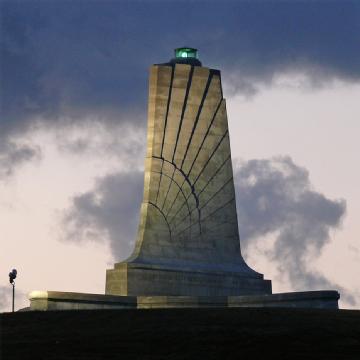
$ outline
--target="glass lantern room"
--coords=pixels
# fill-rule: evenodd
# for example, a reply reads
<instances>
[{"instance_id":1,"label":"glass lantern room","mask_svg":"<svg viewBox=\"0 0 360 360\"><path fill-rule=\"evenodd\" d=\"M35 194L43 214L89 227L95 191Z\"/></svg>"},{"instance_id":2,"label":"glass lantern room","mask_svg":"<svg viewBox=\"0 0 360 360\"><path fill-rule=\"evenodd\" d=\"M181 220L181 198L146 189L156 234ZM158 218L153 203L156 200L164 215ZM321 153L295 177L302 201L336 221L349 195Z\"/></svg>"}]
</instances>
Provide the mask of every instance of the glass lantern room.
<instances>
[{"instance_id":1,"label":"glass lantern room","mask_svg":"<svg viewBox=\"0 0 360 360\"><path fill-rule=\"evenodd\" d=\"M197 59L197 49L193 48L183 47L179 48L176 48L175 51L175 57L178 58L190 58Z\"/></svg>"}]
</instances>

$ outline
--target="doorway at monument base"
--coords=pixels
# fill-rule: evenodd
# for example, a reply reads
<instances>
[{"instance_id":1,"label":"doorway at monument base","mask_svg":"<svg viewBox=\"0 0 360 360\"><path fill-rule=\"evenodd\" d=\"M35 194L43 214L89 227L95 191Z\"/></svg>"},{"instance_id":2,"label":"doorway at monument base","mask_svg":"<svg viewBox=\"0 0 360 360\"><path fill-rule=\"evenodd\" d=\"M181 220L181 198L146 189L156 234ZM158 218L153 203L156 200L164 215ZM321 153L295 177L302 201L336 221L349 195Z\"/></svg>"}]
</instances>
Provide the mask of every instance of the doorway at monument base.
<instances>
[{"instance_id":1,"label":"doorway at monument base","mask_svg":"<svg viewBox=\"0 0 360 360\"><path fill-rule=\"evenodd\" d=\"M261 295L239 296L120 296L67 292L45 291L34 291L29 294L30 306L30 311L78 310L123 309L188 308L218 308L247 307L274 307L297 308L309 308L338 309L338 301L341 295L336 291L329 290L325 291L318 291L296 292Z\"/></svg>"},{"instance_id":2,"label":"doorway at monument base","mask_svg":"<svg viewBox=\"0 0 360 360\"><path fill-rule=\"evenodd\" d=\"M154 264L134 262L124 262L115 264L115 269L107 270L106 277L106 287L105 294L110 295L133 296L231 296L250 295L271 294L272 290L271 285L271 280L264 280L263 275L258 273L247 267L246 263L242 263L224 266L226 265L203 264L199 263L193 264L182 262L176 266L176 261L171 264Z\"/></svg>"}]
</instances>

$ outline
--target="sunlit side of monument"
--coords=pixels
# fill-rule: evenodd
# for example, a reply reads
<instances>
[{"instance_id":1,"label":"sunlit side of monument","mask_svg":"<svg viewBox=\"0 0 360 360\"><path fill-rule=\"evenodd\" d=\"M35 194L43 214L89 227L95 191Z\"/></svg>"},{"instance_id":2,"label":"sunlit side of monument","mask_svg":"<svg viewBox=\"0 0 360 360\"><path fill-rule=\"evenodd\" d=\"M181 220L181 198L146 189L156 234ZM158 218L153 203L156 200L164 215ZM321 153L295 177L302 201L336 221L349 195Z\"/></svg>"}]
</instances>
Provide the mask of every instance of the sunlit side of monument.
<instances>
[{"instance_id":1,"label":"sunlit side of monument","mask_svg":"<svg viewBox=\"0 0 360 360\"><path fill-rule=\"evenodd\" d=\"M203 67L197 56L197 49L187 48L175 49L175 58L168 63L153 65L150 70L148 116L147 151L145 163L144 197L141 208L139 229L134 252L130 258L106 272L106 295L54 292L34 292L30 294L31 308L45 310L52 309L124 307L273 306L302 307L324 307L337 308L339 294L335 291L316 291L296 293L271 294L271 280L264 280L263 275L249 268L241 256L226 106L222 91L220 71Z\"/></svg>"}]
</instances>

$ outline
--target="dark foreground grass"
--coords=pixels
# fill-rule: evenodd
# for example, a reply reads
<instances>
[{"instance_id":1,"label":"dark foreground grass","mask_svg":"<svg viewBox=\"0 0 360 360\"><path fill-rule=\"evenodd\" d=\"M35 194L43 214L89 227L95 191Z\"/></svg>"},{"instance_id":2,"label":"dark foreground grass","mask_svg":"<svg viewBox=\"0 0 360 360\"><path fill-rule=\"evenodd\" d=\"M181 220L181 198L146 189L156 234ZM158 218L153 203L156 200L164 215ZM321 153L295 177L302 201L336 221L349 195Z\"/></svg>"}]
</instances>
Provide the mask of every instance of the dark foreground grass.
<instances>
[{"instance_id":1,"label":"dark foreground grass","mask_svg":"<svg viewBox=\"0 0 360 360\"><path fill-rule=\"evenodd\" d=\"M17 359L91 359L221 359L265 359L269 358L286 359L360 359L360 311L340 310L262 309L241 309L185 309L77 311L49 312L28 312L0 315L1 349L0 360Z\"/></svg>"}]
</instances>

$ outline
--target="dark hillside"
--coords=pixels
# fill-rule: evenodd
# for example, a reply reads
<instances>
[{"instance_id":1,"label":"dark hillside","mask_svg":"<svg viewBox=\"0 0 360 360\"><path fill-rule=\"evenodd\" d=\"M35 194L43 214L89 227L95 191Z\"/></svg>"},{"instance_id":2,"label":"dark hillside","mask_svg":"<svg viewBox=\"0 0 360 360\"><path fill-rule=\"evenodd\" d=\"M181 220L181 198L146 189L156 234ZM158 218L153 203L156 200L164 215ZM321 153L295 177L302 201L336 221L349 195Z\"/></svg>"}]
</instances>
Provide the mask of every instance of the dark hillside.
<instances>
[{"instance_id":1,"label":"dark hillside","mask_svg":"<svg viewBox=\"0 0 360 360\"><path fill-rule=\"evenodd\" d=\"M341 310L259 309L188 309L77 311L49 312L26 312L0 314L2 360L47 359L158 359L263 359L271 356L280 359L360 359L360 311Z\"/></svg>"}]
</instances>

